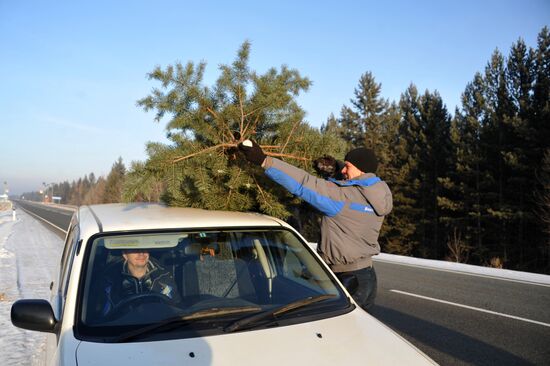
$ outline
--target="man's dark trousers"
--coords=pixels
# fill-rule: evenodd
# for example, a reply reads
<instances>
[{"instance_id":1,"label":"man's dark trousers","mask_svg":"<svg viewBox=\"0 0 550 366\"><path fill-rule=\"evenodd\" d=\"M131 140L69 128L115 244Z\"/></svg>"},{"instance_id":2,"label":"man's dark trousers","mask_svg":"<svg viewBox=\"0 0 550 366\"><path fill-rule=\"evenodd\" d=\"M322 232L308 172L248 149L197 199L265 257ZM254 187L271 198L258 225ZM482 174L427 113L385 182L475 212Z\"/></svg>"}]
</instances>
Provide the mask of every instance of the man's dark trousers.
<instances>
[{"instance_id":1,"label":"man's dark trousers","mask_svg":"<svg viewBox=\"0 0 550 366\"><path fill-rule=\"evenodd\" d=\"M352 295L354 300L367 312L371 310L376 296L377 290L377 279L374 267L369 267L354 271L335 273L339 279L344 276L346 277L352 275L357 278L358 286L356 292Z\"/></svg>"}]
</instances>

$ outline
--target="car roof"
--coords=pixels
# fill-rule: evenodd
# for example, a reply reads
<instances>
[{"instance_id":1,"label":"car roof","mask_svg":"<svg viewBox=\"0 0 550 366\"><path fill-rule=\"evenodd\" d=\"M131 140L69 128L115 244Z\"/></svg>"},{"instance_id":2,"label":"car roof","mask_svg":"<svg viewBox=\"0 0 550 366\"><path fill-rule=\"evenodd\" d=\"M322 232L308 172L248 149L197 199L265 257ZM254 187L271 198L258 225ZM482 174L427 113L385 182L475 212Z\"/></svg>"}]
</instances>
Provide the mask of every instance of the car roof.
<instances>
[{"instance_id":1,"label":"car roof","mask_svg":"<svg viewBox=\"0 0 550 366\"><path fill-rule=\"evenodd\" d=\"M193 208L169 207L161 204L141 203L135 203L125 204L117 203L115 204L107 204L84 206L79 207L78 214L81 230L89 232L105 232L141 230L203 228L234 227L267 226L289 226L280 220L262 214L225 211L208 210Z\"/></svg>"}]
</instances>

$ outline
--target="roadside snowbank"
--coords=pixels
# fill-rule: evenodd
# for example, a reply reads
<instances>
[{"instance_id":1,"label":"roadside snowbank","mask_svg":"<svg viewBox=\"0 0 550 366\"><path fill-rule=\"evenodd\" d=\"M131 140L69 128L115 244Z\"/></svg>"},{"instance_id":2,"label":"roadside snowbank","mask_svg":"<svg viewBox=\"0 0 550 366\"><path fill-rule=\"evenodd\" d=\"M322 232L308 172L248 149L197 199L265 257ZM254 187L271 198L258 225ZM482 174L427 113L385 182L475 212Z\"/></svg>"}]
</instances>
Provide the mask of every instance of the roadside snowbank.
<instances>
[{"instance_id":1,"label":"roadside snowbank","mask_svg":"<svg viewBox=\"0 0 550 366\"><path fill-rule=\"evenodd\" d=\"M436 270L458 272L466 274L490 277L507 280L524 282L543 285L550 285L550 275L539 274L526 272L503 269L485 267L459 263L425 259L397 255L385 253L381 253L373 258L374 262L389 262L404 265L428 268ZM318 244L314 243L308 243L312 248L316 250Z\"/></svg>"},{"instance_id":2,"label":"roadside snowbank","mask_svg":"<svg viewBox=\"0 0 550 366\"><path fill-rule=\"evenodd\" d=\"M405 265L415 266L440 270L458 272L475 275L478 275L502 279L540 284L546 285L550 285L550 276L546 275L519 271L486 267L472 265L459 263L425 259L381 253L377 256L373 257L374 261L397 263Z\"/></svg>"},{"instance_id":3,"label":"roadside snowbank","mask_svg":"<svg viewBox=\"0 0 550 366\"><path fill-rule=\"evenodd\" d=\"M21 210L17 210L17 220L12 221L12 211L0 212L0 366L11 366L40 365L40 355L45 349L45 337L43 333L27 331L15 327L11 324L10 317L11 306L15 300L26 298L35 298L50 299L49 284L54 275L56 266L60 258L63 244L61 239L35 219Z\"/></svg>"}]
</instances>

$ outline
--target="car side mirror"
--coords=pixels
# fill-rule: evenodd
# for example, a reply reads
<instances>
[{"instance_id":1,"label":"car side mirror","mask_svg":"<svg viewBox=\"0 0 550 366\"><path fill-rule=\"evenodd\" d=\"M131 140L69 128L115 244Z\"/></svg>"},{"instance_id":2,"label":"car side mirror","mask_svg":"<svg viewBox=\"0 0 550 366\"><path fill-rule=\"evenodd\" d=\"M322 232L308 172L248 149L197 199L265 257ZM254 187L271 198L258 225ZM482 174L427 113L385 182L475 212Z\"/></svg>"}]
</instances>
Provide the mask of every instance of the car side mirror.
<instances>
[{"instance_id":1,"label":"car side mirror","mask_svg":"<svg viewBox=\"0 0 550 366\"><path fill-rule=\"evenodd\" d=\"M338 277L344 286L350 294L351 295L355 294L358 288L358 281L356 276L351 274L345 274Z\"/></svg>"},{"instance_id":2,"label":"car side mirror","mask_svg":"<svg viewBox=\"0 0 550 366\"><path fill-rule=\"evenodd\" d=\"M48 332L55 333L57 322L54 315L52 307L48 301L40 299L22 299L24 300L19 300L14 303L11 308L11 321L14 326L25 329L43 332Z\"/></svg>"}]
</instances>

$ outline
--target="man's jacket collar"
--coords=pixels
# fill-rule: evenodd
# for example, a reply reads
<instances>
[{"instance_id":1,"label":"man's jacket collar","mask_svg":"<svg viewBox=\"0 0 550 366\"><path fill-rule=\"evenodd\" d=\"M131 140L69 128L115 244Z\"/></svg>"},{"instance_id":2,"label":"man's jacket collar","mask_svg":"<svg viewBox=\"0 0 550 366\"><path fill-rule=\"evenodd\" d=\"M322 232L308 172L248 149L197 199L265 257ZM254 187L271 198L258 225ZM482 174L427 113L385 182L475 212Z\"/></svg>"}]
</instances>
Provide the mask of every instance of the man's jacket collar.
<instances>
[{"instance_id":1,"label":"man's jacket collar","mask_svg":"<svg viewBox=\"0 0 550 366\"><path fill-rule=\"evenodd\" d=\"M370 186L381 181L381 179L373 174L371 173L366 173L356 178L358 179L346 180L336 180L332 178L329 178L328 180L340 186L363 186L365 187Z\"/></svg>"}]
</instances>

